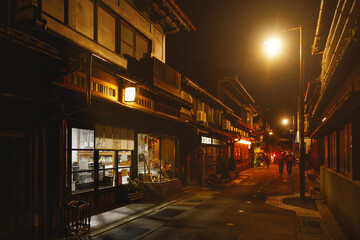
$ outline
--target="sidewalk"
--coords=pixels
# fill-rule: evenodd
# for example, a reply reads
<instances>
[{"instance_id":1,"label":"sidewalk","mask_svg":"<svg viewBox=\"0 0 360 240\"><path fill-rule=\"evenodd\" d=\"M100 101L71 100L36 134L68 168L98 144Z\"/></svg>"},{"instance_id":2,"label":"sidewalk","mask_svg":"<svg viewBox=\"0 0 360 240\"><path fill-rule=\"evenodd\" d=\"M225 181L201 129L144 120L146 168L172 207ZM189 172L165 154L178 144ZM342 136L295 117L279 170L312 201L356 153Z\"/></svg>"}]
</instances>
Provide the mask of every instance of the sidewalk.
<instances>
[{"instance_id":1,"label":"sidewalk","mask_svg":"<svg viewBox=\"0 0 360 240\"><path fill-rule=\"evenodd\" d=\"M301 202L300 200L292 205L300 205L305 204L310 202L314 202L316 207L315 209L319 214L321 228L326 239L335 240L345 240L347 239L344 233L330 209L328 207L320 192L320 179L318 174L313 169L309 169L305 171L305 186L306 198L305 202ZM295 178L294 184L294 188L298 197L299 195L300 183L299 178ZM299 239L308 239L306 234L302 234L300 230ZM297 167L293 170L297 171L297 177L299 172L299 167ZM310 224L310 229L314 230L315 228Z\"/></svg>"},{"instance_id":2,"label":"sidewalk","mask_svg":"<svg viewBox=\"0 0 360 240\"><path fill-rule=\"evenodd\" d=\"M186 186L182 188L182 193L178 195L173 199L164 203L158 204L151 202L146 202L132 203L109 211L99 214L95 215L91 217L90 228L90 232L80 236L78 239L92 239L101 234L115 228L137 219L150 214L168 206L177 202L192 195L195 192L203 189L200 187Z\"/></svg>"}]
</instances>

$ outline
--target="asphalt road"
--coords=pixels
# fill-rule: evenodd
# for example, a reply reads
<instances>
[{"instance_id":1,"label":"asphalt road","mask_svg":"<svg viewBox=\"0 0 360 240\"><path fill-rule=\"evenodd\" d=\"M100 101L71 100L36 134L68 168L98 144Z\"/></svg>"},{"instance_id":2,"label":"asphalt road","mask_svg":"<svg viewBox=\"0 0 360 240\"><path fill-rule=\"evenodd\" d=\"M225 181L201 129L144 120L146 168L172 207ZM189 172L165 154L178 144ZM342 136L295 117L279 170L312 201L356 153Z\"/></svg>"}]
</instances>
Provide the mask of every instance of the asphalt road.
<instances>
[{"instance_id":1,"label":"asphalt road","mask_svg":"<svg viewBox=\"0 0 360 240\"><path fill-rule=\"evenodd\" d=\"M296 197L284 199L276 196L293 195L297 190L297 168L294 169L294 177L287 177L280 179L278 173L278 165L274 164L270 168L262 167L247 170L242 172L239 177L229 184L221 187L202 189L190 197L176 202L158 211L142 217L97 237L97 239L107 240L120 239L143 239L147 240L172 239L217 239L284 239L288 240L297 239L327 239L321 227L319 219L316 215L315 206L312 200L300 203L300 208ZM306 214L301 216L300 210L304 210ZM282 205L285 199L288 205ZM295 210L290 206L298 206Z\"/></svg>"}]
</instances>

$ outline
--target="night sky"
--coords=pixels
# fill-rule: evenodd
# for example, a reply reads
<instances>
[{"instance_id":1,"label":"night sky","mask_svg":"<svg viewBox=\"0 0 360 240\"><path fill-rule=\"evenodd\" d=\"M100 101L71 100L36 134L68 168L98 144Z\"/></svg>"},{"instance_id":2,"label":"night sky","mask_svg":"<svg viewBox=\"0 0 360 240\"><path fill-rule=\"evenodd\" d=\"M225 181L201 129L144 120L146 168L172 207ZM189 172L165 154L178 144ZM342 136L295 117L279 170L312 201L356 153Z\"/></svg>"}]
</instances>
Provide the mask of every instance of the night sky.
<instances>
[{"instance_id":1,"label":"night sky","mask_svg":"<svg viewBox=\"0 0 360 240\"><path fill-rule=\"evenodd\" d=\"M271 126L276 129L280 126L280 118L293 115L297 111L296 99L299 89L299 32L278 33L282 30L303 25L304 31L305 83L314 79L319 76L320 58L311 56L311 47L314 37L320 4L320 0L204 0L177 0L176 2L196 27L198 31L192 32L180 32L167 36L167 63L196 82L193 73L197 70L199 65L227 74L238 74L241 82L259 105L268 107ZM264 41L275 34L282 39L283 47L282 53L275 58L269 59L264 52Z\"/></svg>"}]
</instances>

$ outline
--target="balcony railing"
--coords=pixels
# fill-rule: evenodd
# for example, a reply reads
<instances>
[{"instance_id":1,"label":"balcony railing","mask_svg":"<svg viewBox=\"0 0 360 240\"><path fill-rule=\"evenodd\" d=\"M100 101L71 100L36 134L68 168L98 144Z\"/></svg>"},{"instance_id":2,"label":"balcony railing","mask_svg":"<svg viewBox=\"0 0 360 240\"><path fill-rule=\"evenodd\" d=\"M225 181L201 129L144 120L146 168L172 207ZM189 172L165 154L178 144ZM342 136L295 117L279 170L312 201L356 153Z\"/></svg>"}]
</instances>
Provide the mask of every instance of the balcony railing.
<instances>
[{"instance_id":1,"label":"balcony railing","mask_svg":"<svg viewBox=\"0 0 360 240\"><path fill-rule=\"evenodd\" d=\"M169 66L165 64L159 60L155 58L147 58L141 60L141 63L145 80L157 87L158 87L179 97L180 97L181 85L181 74Z\"/></svg>"},{"instance_id":2,"label":"balcony railing","mask_svg":"<svg viewBox=\"0 0 360 240\"><path fill-rule=\"evenodd\" d=\"M359 1L347 1L341 0L343 1L339 1L337 8L335 12L330 31L327 40L326 45L323 56L322 63L322 71L321 76L322 86L324 86L322 90L323 91L331 78L336 68L340 61L339 61L347 48L351 40L352 29L354 29L356 22L360 15L360 5Z\"/></svg>"}]
</instances>

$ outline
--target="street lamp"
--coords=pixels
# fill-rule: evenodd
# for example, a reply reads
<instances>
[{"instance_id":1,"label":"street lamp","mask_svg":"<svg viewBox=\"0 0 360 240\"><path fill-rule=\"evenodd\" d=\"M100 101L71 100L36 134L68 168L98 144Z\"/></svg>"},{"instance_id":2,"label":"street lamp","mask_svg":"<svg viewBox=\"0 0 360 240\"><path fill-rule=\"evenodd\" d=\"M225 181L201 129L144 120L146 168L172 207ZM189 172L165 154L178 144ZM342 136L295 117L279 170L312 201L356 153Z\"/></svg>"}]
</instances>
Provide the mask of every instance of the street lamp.
<instances>
[{"instance_id":1,"label":"street lamp","mask_svg":"<svg viewBox=\"0 0 360 240\"><path fill-rule=\"evenodd\" d=\"M282 124L286 126L288 125L289 121L289 119L285 118L283 119L282 120Z\"/></svg>"},{"instance_id":2,"label":"street lamp","mask_svg":"<svg viewBox=\"0 0 360 240\"><path fill-rule=\"evenodd\" d=\"M304 155L305 151L304 146L304 105L303 86L304 88L303 73L304 69L303 68L303 31L302 24L298 27L287 29L281 32L295 31L299 31L299 55L300 59L299 60L300 74L299 79L300 83L300 87L299 92L300 90L299 113L299 135L300 139L299 143L300 163L300 199L305 201L305 162ZM269 56L273 56L277 54L280 50L281 41L278 39L272 39L264 42L267 52Z\"/></svg>"}]
</instances>

